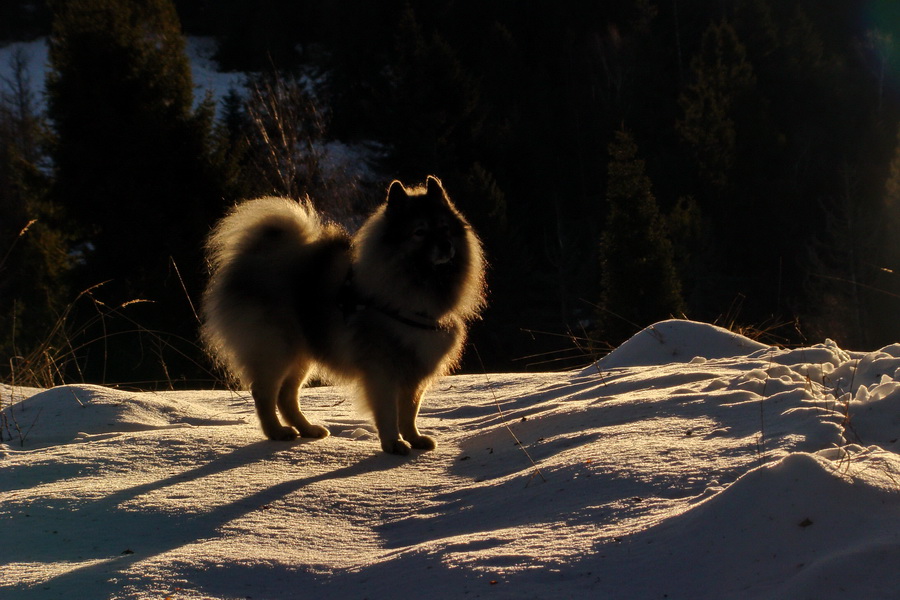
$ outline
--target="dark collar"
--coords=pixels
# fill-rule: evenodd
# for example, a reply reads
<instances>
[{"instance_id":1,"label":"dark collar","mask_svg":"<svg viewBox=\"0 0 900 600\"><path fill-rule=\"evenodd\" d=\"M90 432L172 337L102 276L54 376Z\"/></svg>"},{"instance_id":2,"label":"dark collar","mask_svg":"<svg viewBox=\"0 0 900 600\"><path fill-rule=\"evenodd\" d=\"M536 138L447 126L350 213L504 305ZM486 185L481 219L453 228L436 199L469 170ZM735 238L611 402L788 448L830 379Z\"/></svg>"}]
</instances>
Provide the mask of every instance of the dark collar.
<instances>
[{"instance_id":1,"label":"dark collar","mask_svg":"<svg viewBox=\"0 0 900 600\"><path fill-rule=\"evenodd\" d=\"M440 331L445 329L434 316L422 312L408 313L396 309L363 294L354 283L353 269L350 268L339 292L338 299L338 305L344 315L345 320L355 313L369 309L374 310L400 323L413 328L430 331Z\"/></svg>"},{"instance_id":2,"label":"dark collar","mask_svg":"<svg viewBox=\"0 0 900 600\"><path fill-rule=\"evenodd\" d=\"M412 313L408 316L404 316L401 312L378 303L372 302L367 307L379 312L384 315L389 317L398 322L413 328L432 331L439 331L444 329L435 318L425 313Z\"/></svg>"}]
</instances>

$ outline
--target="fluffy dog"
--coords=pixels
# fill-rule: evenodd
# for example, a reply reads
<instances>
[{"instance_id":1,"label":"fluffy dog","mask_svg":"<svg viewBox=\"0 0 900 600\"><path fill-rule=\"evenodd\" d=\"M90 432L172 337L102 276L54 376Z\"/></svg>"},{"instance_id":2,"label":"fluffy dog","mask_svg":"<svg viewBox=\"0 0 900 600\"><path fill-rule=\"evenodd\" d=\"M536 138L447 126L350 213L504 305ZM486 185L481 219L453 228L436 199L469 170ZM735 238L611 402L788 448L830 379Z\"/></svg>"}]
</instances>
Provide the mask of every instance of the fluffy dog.
<instances>
[{"instance_id":1,"label":"fluffy dog","mask_svg":"<svg viewBox=\"0 0 900 600\"><path fill-rule=\"evenodd\" d=\"M467 221L454 206L437 177L429 176L424 186L409 190L396 180L390 185L386 200L352 237L339 226L324 222L309 204L272 196L239 203L214 228L206 244L211 276L204 295L202 336L211 355L250 389L264 434L272 440L291 440L299 436L317 438L329 435L327 428L310 423L299 407L298 390L313 371L333 380L356 383L377 428L383 451L407 455L411 448L434 449L434 439L420 433L415 423L422 397L430 382L453 368L461 356L469 322L478 316L485 303L484 264L481 243Z\"/></svg>"}]
</instances>

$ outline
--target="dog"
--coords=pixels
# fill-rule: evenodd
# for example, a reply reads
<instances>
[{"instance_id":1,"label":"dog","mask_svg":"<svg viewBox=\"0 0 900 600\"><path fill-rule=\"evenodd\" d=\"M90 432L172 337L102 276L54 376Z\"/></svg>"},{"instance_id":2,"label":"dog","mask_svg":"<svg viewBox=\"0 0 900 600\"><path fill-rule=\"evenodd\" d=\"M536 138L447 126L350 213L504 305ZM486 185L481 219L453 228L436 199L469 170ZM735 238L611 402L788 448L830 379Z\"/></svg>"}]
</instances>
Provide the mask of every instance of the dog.
<instances>
[{"instance_id":1,"label":"dog","mask_svg":"<svg viewBox=\"0 0 900 600\"><path fill-rule=\"evenodd\" d=\"M439 179L430 175L423 186L408 188L398 181L391 182L385 202L375 210L352 237L342 226L326 222L309 203L269 196L237 204L212 230L205 245L210 277L203 299L201 336L212 357L251 391L262 430L270 440L328 437L328 428L310 422L299 408L298 390L312 373L331 381L357 384L363 407L372 414L384 452L405 455L412 449L434 450L436 441L418 431L416 420L423 395L432 380L451 371L459 363L470 322L478 317L485 305L485 264L481 243L473 229L451 201Z\"/></svg>"}]
</instances>

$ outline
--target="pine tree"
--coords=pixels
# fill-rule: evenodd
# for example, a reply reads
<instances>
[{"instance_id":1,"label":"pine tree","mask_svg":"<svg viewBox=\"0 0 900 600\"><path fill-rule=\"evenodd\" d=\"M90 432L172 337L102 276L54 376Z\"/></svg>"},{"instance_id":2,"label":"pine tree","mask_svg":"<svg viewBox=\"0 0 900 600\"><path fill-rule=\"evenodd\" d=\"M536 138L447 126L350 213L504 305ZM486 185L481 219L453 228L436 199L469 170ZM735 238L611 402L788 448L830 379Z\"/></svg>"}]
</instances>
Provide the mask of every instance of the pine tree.
<instances>
[{"instance_id":1,"label":"pine tree","mask_svg":"<svg viewBox=\"0 0 900 600\"><path fill-rule=\"evenodd\" d=\"M251 169L250 137L253 131L252 121L248 113L245 99L237 89L231 88L222 101L221 116L217 121L214 130L215 163L224 176L225 197L242 199L271 193L271 189L265 186Z\"/></svg>"},{"instance_id":2,"label":"pine tree","mask_svg":"<svg viewBox=\"0 0 900 600\"><path fill-rule=\"evenodd\" d=\"M735 113L736 106L755 84L755 77L744 47L739 40L734 28L725 20L708 27L702 38L700 51L692 61L693 82L686 88L679 99L683 112L683 117L677 124L678 131L695 155L701 178L715 190L722 191L728 186L730 173L734 164L738 143Z\"/></svg>"},{"instance_id":3,"label":"pine tree","mask_svg":"<svg viewBox=\"0 0 900 600\"><path fill-rule=\"evenodd\" d=\"M0 358L0 372L17 368L17 357L29 355L37 344L43 340L66 298L65 278L71 263L67 238L58 207L47 199L49 181L44 150L48 133L46 123L38 113L34 94L27 73L27 58L18 52L11 60L11 77L0 82Z\"/></svg>"},{"instance_id":4,"label":"pine tree","mask_svg":"<svg viewBox=\"0 0 900 600\"><path fill-rule=\"evenodd\" d=\"M412 7L407 6L396 24L394 58L388 83L389 92L384 99L385 121L389 126L385 132L394 148L394 162L402 173L408 173L415 177L435 169L447 170L472 142L480 125L479 100L479 86L459 59L456 49L437 31L428 32L419 20Z\"/></svg>"},{"instance_id":5,"label":"pine tree","mask_svg":"<svg viewBox=\"0 0 900 600\"><path fill-rule=\"evenodd\" d=\"M685 308L673 260L671 243L667 235L664 221L660 215L649 178L646 174L644 161L637 157L637 147L631 134L623 128L616 132L615 139L609 146L608 180L606 196L609 207L609 214L601 243L603 297L600 318L602 325L601 335L606 342L618 343L639 328L660 320L681 314Z\"/></svg>"},{"instance_id":6,"label":"pine tree","mask_svg":"<svg viewBox=\"0 0 900 600\"><path fill-rule=\"evenodd\" d=\"M209 105L193 110L193 86L183 38L172 0L70 0L54 4L55 18L50 44L51 71L48 81L48 110L58 139L51 152L56 168L54 196L81 223L86 265L92 282L109 279L121 282L125 294L148 295L165 276L170 256L182 261L199 260L196 250L208 223L221 204L220 186L211 166L210 134L212 115ZM194 264L183 265L193 274Z\"/></svg>"},{"instance_id":7,"label":"pine tree","mask_svg":"<svg viewBox=\"0 0 900 600\"><path fill-rule=\"evenodd\" d=\"M210 224L224 207L224 177L216 168L212 143L213 110L210 101L194 108L191 74L178 18L171 0L66 0L53 3L54 22L49 44L52 70L47 80L48 112L57 139L51 150L56 174L51 196L77 221L82 261L76 285L80 290L108 280L99 293L107 305L116 306L134 299L151 300L156 304L136 306L136 317L144 328L164 331L194 340L196 321L185 293L197 298L202 272L201 248ZM104 350L104 363L126 356L129 352ZM142 360L146 350L138 346L132 348L134 364Z\"/></svg>"}]
</instances>

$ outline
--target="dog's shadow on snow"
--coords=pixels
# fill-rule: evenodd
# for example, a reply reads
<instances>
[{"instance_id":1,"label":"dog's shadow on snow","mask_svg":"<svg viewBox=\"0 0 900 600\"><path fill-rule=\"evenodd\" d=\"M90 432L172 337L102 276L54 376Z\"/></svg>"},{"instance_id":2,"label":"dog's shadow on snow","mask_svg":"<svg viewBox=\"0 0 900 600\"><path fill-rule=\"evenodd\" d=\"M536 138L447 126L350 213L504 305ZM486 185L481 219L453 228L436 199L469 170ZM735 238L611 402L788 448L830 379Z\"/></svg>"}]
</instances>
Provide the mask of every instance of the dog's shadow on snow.
<instances>
[{"instance_id":1,"label":"dog's shadow on snow","mask_svg":"<svg viewBox=\"0 0 900 600\"><path fill-rule=\"evenodd\" d=\"M181 513L152 510L131 511L121 506L143 495L181 484L200 481L205 478L261 462L310 442L273 443L269 441L260 441L238 448L207 463L168 477L114 492L96 501L87 502L72 510L68 521L72 523L97 522L104 535L100 540L86 540L85 547L79 549L79 558L91 562L34 586L15 590L18 598L45 598L48 590L78 590L85 584L96 586L96 581L109 581L110 589L116 586L113 582L132 565L197 541L217 536L221 527L254 511L267 509L269 505L311 485L325 481L348 478L367 473L391 470L407 463L416 457L402 458L381 453L371 455L341 467L308 477L300 477L272 485L201 513ZM71 560L72 546L62 546L57 549L48 544L41 544L28 560L50 563ZM44 510L38 506L32 506L31 513L36 516ZM121 536L120 546L113 546L112 536ZM52 505L47 507L47 512L55 510ZM80 530L73 529L73 536Z\"/></svg>"},{"instance_id":2,"label":"dog's shadow on snow","mask_svg":"<svg viewBox=\"0 0 900 600\"><path fill-rule=\"evenodd\" d=\"M142 484L113 493L98 501L113 510L120 504L146 494L176 485L199 480L270 459L287 452L294 452L301 446L316 442L312 440L299 439L291 442L274 442L267 440L261 440L235 449L208 462L165 478ZM389 456L384 456L385 460L380 464L376 464L380 455L370 457L372 465L365 459L338 470L326 472L318 476L307 478L300 478L261 490L257 493L270 492L270 501L319 481L353 475L370 470L387 470L402 463L396 460L392 463ZM242 506L251 500L255 494L241 500ZM283 493L279 494L278 487L283 487ZM298 475L302 475L301 467L298 467Z\"/></svg>"}]
</instances>

